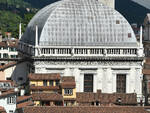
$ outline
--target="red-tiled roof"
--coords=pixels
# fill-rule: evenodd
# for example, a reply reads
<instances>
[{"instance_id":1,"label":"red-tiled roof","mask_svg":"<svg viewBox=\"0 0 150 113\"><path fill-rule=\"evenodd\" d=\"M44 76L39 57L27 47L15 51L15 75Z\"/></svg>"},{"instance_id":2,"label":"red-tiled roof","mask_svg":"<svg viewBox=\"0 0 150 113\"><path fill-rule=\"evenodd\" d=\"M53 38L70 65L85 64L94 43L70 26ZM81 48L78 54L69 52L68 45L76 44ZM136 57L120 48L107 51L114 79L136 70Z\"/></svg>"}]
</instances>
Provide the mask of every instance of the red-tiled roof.
<instances>
[{"instance_id":1,"label":"red-tiled roof","mask_svg":"<svg viewBox=\"0 0 150 113\"><path fill-rule=\"evenodd\" d=\"M14 91L14 89L10 89L12 90L8 90L4 92L2 92L2 95L1 93L0 98L3 97L13 94L15 95L17 92Z\"/></svg>"},{"instance_id":2,"label":"red-tiled roof","mask_svg":"<svg viewBox=\"0 0 150 113\"><path fill-rule=\"evenodd\" d=\"M24 103L17 104L17 109L18 109L28 106L33 106L35 104L31 101L26 101L28 102L22 102Z\"/></svg>"},{"instance_id":3,"label":"red-tiled roof","mask_svg":"<svg viewBox=\"0 0 150 113\"><path fill-rule=\"evenodd\" d=\"M30 86L30 90L59 90L59 87L57 86Z\"/></svg>"},{"instance_id":4,"label":"red-tiled roof","mask_svg":"<svg viewBox=\"0 0 150 113\"><path fill-rule=\"evenodd\" d=\"M0 71L4 70L17 64L17 62L11 62L2 66L0 66Z\"/></svg>"},{"instance_id":5,"label":"red-tiled roof","mask_svg":"<svg viewBox=\"0 0 150 113\"><path fill-rule=\"evenodd\" d=\"M75 88L76 85L75 82L64 82L60 84L61 86L61 88Z\"/></svg>"},{"instance_id":6,"label":"red-tiled roof","mask_svg":"<svg viewBox=\"0 0 150 113\"><path fill-rule=\"evenodd\" d=\"M147 113L143 107L25 107L24 109L23 107L22 113Z\"/></svg>"},{"instance_id":7,"label":"red-tiled roof","mask_svg":"<svg viewBox=\"0 0 150 113\"><path fill-rule=\"evenodd\" d=\"M142 71L144 75L150 75L150 69L143 69Z\"/></svg>"},{"instance_id":8,"label":"red-tiled roof","mask_svg":"<svg viewBox=\"0 0 150 113\"><path fill-rule=\"evenodd\" d=\"M71 76L66 76L62 77L62 80L60 81L65 82L75 82L75 77Z\"/></svg>"},{"instance_id":9,"label":"red-tiled roof","mask_svg":"<svg viewBox=\"0 0 150 113\"><path fill-rule=\"evenodd\" d=\"M67 77L62 77L61 82L63 83L60 84L61 88L75 88L76 84L75 81L75 77L71 76L65 76Z\"/></svg>"},{"instance_id":10,"label":"red-tiled roof","mask_svg":"<svg viewBox=\"0 0 150 113\"><path fill-rule=\"evenodd\" d=\"M130 105L137 104L136 96L137 95L133 93L131 94L118 94L120 93L116 94L118 93L111 94L101 93L77 93L76 98L77 102L80 103L89 103L98 101L102 104L109 103L117 103L117 99L120 98L121 98L121 103L124 104Z\"/></svg>"},{"instance_id":11,"label":"red-tiled roof","mask_svg":"<svg viewBox=\"0 0 150 113\"><path fill-rule=\"evenodd\" d=\"M31 96L18 96L17 98L17 102L23 101L24 100L31 99L33 97Z\"/></svg>"},{"instance_id":12,"label":"red-tiled roof","mask_svg":"<svg viewBox=\"0 0 150 113\"><path fill-rule=\"evenodd\" d=\"M6 113L5 109L4 108L0 106L0 113Z\"/></svg>"},{"instance_id":13,"label":"red-tiled roof","mask_svg":"<svg viewBox=\"0 0 150 113\"><path fill-rule=\"evenodd\" d=\"M28 78L29 76L29 80L60 80L60 74L36 74L32 73L30 74L29 74Z\"/></svg>"},{"instance_id":14,"label":"red-tiled roof","mask_svg":"<svg viewBox=\"0 0 150 113\"><path fill-rule=\"evenodd\" d=\"M150 58L147 57L145 60L146 63L150 63Z\"/></svg>"},{"instance_id":15,"label":"red-tiled roof","mask_svg":"<svg viewBox=\"0 0 150 113\"><path fill-rule=\"evenodd\" d=\"M63 101L63 96L57 93L45 93L41 92L43 93L33 93L32 96L33 100L36 101L41 101L39 100L46 101Z\"/></svg>"}]
</instances>

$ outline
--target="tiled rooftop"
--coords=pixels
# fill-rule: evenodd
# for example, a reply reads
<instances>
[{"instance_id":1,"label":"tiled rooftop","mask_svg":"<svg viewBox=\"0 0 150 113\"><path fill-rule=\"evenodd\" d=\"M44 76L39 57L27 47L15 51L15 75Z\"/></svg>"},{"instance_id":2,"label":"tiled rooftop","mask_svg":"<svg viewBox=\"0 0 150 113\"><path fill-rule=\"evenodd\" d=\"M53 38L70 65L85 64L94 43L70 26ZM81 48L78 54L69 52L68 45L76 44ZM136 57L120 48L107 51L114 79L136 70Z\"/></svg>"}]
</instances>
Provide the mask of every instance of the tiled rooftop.
<instances>
[{"instance_id":1,"label":"tiled rooftop","mask_svg":"<svg viewBox=\"0 0 150 113\"><path fill-rule=\"evenodd\" d=\"M11 62L2 66L0 66L0 71L4 70L5 69L16 65L18 63L16 62Z\"/></svg>"},{"instance_id":2,"label":"tiled rooftop","mask_svg":"<svg viewBox=\"0 0 150 113\"><path fill-rule=\"evenodd\" d=\"M54 74L56 73L52 74L38 74L30 73L28 77L29 77L29 80L60 80L60 74Z\"/></svg>"},{"instance_id":3,"label":"tiled rooftop","mask_svg":"<svg viewBox=\"0 0 150 113\"><path fill-rule=\"evenodd\" d=\"M66 76L68 77L62 77L61 80L61 85L60 83L61 88L75 88L76 84L75 81L75 77L71 76Z\"/></svg>"},{"instance_id":4,"label":"tiled rooftop","mask_svg":"<svg viewBox=\"0 0 150 113\"><path fill-rule=\"evenodd\" d=\"M22 102L24 103L17 104L17 109L18 109L28 106L33 106L35 104L31 101L26 101L28 102Z\"/></svg>"},{"instance_id":5,"label":"tiled rooftop","mask_svg":"<svg viewBox=\"0 0 150 113\"><path fill-rule=\"evenodd\" d=\"M30 99L33 97L31 96L18 96L17 98L17 102L20 102L25 100Z\"/></svg>"},{"instance_id":6,"label":"tiled rooftop","mask_svg":"<svg viewBox=\"0 0 150 113\"><path fill-rule=\"evenodd\" d=\"M6 113L5 109L4 108L0 106L0 113Z\"/></svg>"},{"instance_id":7,"label":"tiled rooftop","mask_svg":"<svg viewBox=\"0 0 150 113\"><path fill-rule=\"evenodd\" d=\"M32 96L33 100L36 101L63 101L63 96L61 94L55 93L33 93Z\"/></svg>"},{"instance_id":8,"label":"tiled rooftop","mask_svg":"<svg viewBox=\"0 0 150 113\"><path fill-rule=\"evenodd\" d=\"M58 90L59 88L59 86L30 86L30 90Z\"/></svg>"},{"instance_id":9,"label":"tiled rooftop","mask_svg":"<svg viewBox=\"0 0 150 113\"><path fill-rule=\"evenodd\" d=\"M136 94L132 93L133 94L123 94L117 93L119 94L115 93L113 94L101 93L77 93L77 97L76 98L78 99L76 99L78 103L89 103L98 101L99 102L102 104L108 103L112 103L117 104L117 99L121 98L121 103L127 105L135 105L137 104L137 100L135 99L137 99Z\"/></svg>"},{"instance_id":10,"label":"tiled rooftop","mask_svg":"<svg viewBox=\"0 0 150 113\"><path fill-rule=\"evenodd\" d=\"M13 91L15 90L13 89L9 90L6 91L1 93L3 94L0 95L0 98L5 97L9 95L15 94L14 95L18 92Z\"/></svg>"},{"instance_id":11,"label":"tiled rooftop","mask_svg":"<svg viewBox=\"0 0 150 113\"><path fill-rule=\"evenodd\" d=\"M147 113L143 107L25 107L24 109L23 107L23 112L21 113Z\"/></svg>"}]
</instances>

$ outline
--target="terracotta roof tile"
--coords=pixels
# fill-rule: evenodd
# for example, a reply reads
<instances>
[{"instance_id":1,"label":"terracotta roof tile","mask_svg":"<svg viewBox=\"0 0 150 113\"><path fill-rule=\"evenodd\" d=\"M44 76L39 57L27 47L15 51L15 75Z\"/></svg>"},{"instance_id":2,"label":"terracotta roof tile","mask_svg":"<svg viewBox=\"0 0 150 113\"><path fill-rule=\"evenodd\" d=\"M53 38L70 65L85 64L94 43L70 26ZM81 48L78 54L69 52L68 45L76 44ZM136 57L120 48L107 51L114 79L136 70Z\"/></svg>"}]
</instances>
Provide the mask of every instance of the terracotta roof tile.
<instances>
[{"instance_id":1,"label":"terracotta roof tile","mask_svg":"<svg viewBox=\"0 0 150 113\"><path fill-rule=\"evenodd\" d=\"M66 77L62 77L61 81L64 82L75 82L75 77L71 76L64 76Z\"/></svg>"},{"instance_id":2,"label":"terracotta roof tile","mask_svg":"<svg viewBox=\"0 0 150 113\"><path fill-rule=\"evenodd\" d=\"M59 86L30 86L30 90L59 90Z\"/></svg>"},{"instance_id":3,"label":"terracotta roof tile","mask_svg":"<svg viewBox=\"0 0 150 113\"><path fill-rule=\"evenodd\" d=\"M60 84L61 88L75 88L76 85L75 82L64 82Z\"/></svg>"},{"instance_id":4,"label":"terracotta roof tile","mask_svg":"<svg viewBox=\"0 0 150 113\"><path fill-rule=\"evenodd\" d=\"M63 101L63 96L57 93L45 93L41 92L43 93L33 93L32 96L33 100L36 101L40 100L47 101Z\"/></svg>"},{"instance_id":5,"label":"terracotta roof tile","mask_svg":"<svg viewBox=\"0 0 150 113\"><path fill-rule=\"evenodd\" d=\"M121 98L121 99L122 102L120 103L130 105L137 104L136 96L137 95L133 93L131 94L121 94L117 93L119 94L116 93L112 94L102 93L77 93L77 99L76 99L78 103L89 103L99 101L101 104L106 103L117 103L117 99L120 98Z\"/></svg>"},{"instance_id":6,"label":"terracotta roof tile","mask_svg":"<svg viewBox=\"0 0 150 113\"><path fill-rule=\"evenodd\" d=\"M33 97L31 96L18 96L17 98L17 102L23 101L24 100L31 99Z\"/></svg>"},{"instance_id":7,"label":"terracotta roof tile","mask_svg":"<svg viewBox=\"0 0 150 113\"><path fill-rule=\"evenodd\" d=\"M150 75L150 69L143 69L142 72L144 75Z\"/></svg>"},{"instance_id":8,"label":"terracotta roof tile","mask_svg":"<svg viewBox=\"0 0 150 113\"><path fill-rule=\"evenodd\" d=\"M0 113L6 113L5 109L4 108L0 106Z\"/></svg>"},{"instance_id":9,"label":"terracotta roof tile","mask_svg":"<svg viewBox=\"0 0 150 113\"><path fill-rule=\"evenodd\" d=\"M35 104L31 101L26 101L28 102L22 102L24 103L17 104L17 109L18 109L28 106L33 106Z\"/></svg>"},{"instance_id":10,"label":"terracotta roof tile","mask_svg":"<svg viewBox=\"0 0 150 113\"><path fill-rule=\"evenodd\" d=\"M32 73L30 74L29 74L28 78L29 76L29 80L60 80L60 74L36 74Z\"/></svg>"},{"instance_id":11,"label":"terracotta roof tile","mask_svg":"<svg viewBox=\"0 0 150 113\"><path fill-rule=\"evenodd\" d=\"M75 77L71 76L65 76L67 77L63 77L61 78L61 82L60 86L63 88L75 88L76 84L75 81Z\"/></svg>"},{"instance_id":12,"label":"terracotta roof tile","mask_svg":"<svg viewBox=\"0 0 150 113\"><path fill-rule=\"evenodd\" d=\"M1 93L0 98L3 97L13 94L14 94L18 93L13 90L15 89L10 89L12 90L8 90L4 92L2 92L2 95Z\"/></svg>"},{"instance_id":13,"label":"terracotta roof tile","mask_svg":"<svg viewBox=\"0 0 150 113\"><path fill-rule=\"evenodd\" d=\"M26 107L23 109L23 113L147 113L143 107Z\"/></svg>"},{"instance_id":14,"label":"terracotta roof tile","mask_svg":"<svg viewBox=\"0 0 150 113\"><path fill-rule=\"evenodd\" d=\"M0 71L13 66L17 64L17 62L11 62L2 66L0 66Z\"/></svg>"}]
</instances>

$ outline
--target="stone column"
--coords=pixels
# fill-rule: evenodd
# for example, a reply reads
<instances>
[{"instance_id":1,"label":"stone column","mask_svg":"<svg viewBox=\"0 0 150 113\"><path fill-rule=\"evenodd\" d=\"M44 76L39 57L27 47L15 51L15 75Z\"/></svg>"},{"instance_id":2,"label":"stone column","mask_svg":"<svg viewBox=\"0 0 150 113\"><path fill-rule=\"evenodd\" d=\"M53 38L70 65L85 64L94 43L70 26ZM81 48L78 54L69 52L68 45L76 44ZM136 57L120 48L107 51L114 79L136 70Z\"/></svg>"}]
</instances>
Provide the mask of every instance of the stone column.
<instances>
[{"instance_id":1,"label":"stone column","mask_svg":"<svg viewBox=\"0 0 150 113\"><path fill-rule=\"evenodd\" d=\"M103 78L103 69L102 68L98 68L97 73L97 89L98 89L102 90L102 86Z\"/></svg>"},{"instance_id":2,"label":"stone column","mask_svg":"<svg viewBox=\"0 0 150 113\"><path fill-rule=\"evenodd\" d=\"M126 87L126 92L129 93L134 93L135 91L135 81L136 83L135 79L136 81L135 77L136 73L134 72L136 71L135 68L131 68L130 70L130 74L131 75L127 76L126 80L127 78L126 86L130 86L127 88ZM129 78L128 79L128 77L129 77ZM129 89L128 90L128 88L129 88Z\"/></svg>"},{"instance_id":3,"label":"stone column","mask_svg":"<svg viewBox=\"0 0 150 113\"><path fill-rule=\"evenodd\" d=\"M112 91L114 93L116 93L116 73L112 73L112 81L113 79L112 84L112 88L113 86Z\"/></svg>"},{"instance_id":4,"label":"stone column","mask_svg":"<svg viewBox=\"0 0 150 113\"><path fill-rule=\"evenodd\" d=\"M73 76L75 77L76 85L76 91L79 92L80 92L81 88L80 90L80 70L77 68L75 68L73 72Z\"/></svg>"},{"instance_id":5,"label":"stone column","mask_svg":"<svg viewBox=\"0 0 150 113\"><path fill-rule=\"evenodd\" d=\"M113 91L113 83L112 79L113 79L112 75L112 71L111 68L108 68L107 71L107 79L106 77L107 81L107 93L112 93Z\"/></svg>"},{"instance_id":6,"label":"stone column","mask_svg":"<svg viewBox=\"0 0 150 113\"><path fill-rule=\"evenodd\" d=\"M102 91L103 93L107 93L107 68L103 68L103 74L102 87Z\"/></svg>"},{"instance_id":7,"label":"stone column","mask_svg":"<svg viewBox=\"0 0 150 113\"><path fill-rule=\"evenodd\" d=\"M141 68L137 68L135 69L136 73L136 77L135 75L136 80L135 85L135 92L137 93L137 97L140 98L142 97L142 82L143 78L142 69Z\"/></svg>"},{"instance_id":8,"label":"stone column","mask_svg":"<svg viewBox=\"0 0 150 113\"><path fill-rule=\"evenodd\" d=\"M99 75L95 74L93 76L93 92L97 93L95 92L97 92L97 88L98 80L97 82L98 78L98 76Z\"/></svg>"}]
</instances>

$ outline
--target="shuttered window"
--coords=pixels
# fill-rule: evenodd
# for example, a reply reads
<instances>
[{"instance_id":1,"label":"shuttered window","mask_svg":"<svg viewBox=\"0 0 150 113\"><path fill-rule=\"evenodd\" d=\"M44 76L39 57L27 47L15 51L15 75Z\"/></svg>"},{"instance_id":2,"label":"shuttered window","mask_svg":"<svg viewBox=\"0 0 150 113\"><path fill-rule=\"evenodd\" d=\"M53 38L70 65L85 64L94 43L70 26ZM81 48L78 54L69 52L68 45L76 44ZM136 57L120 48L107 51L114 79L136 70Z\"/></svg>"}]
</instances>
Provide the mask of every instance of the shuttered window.
<instances>
[{"instance_id":1,"label":"shuttered window","mask_svg":"<svg viewBox=\"0 0 150 113\"><path fill-rule=\"evenodd\" d=\"M117 82L116 80L117 84L117 93L126 93L126 75L124 74L118 74L117 77Z\"/></svg>"},{"instance_id":2,"label":"shuttered window","mask_svg":"<svg viewBox=\"0 0 150 113\"><path fill-rule=\"evenodd\" d=\"M93 92L93 74L85 74L84 77L84 92Z\"/></svg>"}]
</instances>

